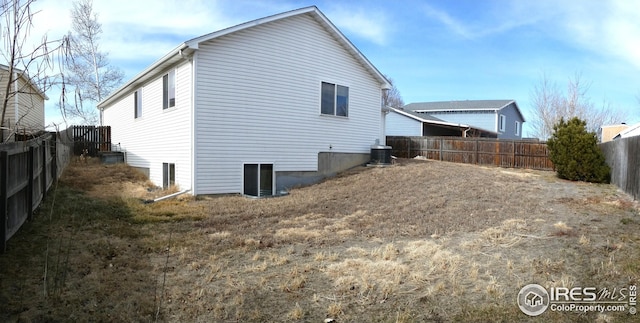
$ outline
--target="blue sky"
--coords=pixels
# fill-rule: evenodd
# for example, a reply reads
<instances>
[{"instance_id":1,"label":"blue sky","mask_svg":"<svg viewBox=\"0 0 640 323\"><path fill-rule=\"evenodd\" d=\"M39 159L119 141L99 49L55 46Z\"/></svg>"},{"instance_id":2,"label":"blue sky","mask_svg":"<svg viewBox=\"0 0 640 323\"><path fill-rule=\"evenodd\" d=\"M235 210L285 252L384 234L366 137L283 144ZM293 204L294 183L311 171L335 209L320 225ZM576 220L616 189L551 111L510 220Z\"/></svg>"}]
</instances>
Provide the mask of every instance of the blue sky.
<instances>
[{"instance_id":1,"label":"blue sky","mask_svg":"<svg viewBox=\"0 0 640 323\"><path fill-rule=\"evenodd\" d=\"M125 0L94 0L94 9L103 28L102 50L108 52L112 64L121 68L128 80L183 41L217 30L262 17L315 4L379 70L392 78L406 103L426 101L489 99L515 99L527 119L531 120L531 91L544 75L563 89L568 79L579 72L582 81L591 83L587 96L599 107L604 101L616 109L628 111L629 123L640 122L640 6L633 1L577 0L558 0L411 1L289 1ZM38 12L32 36L48 32L50 39L63 34L70 29L69 12L73 1L41 0L36 3ZM47 122L59 122L60 118L55 106L56 98L52 97L47 104ZM528 130L526 122L523 129L526 137Z\"/></svg>"}]
</instances>

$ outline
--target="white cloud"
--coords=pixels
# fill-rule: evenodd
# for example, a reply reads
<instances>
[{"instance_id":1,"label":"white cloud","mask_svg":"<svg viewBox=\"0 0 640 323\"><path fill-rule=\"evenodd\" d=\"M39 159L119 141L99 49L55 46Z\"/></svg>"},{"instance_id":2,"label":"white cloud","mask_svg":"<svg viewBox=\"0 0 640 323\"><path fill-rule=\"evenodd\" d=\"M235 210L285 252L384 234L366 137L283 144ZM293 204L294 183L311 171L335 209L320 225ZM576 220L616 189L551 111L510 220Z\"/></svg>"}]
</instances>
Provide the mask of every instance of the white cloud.
<instances>
[{"instance_id":1,"label":"white cloud","mask_svg":"<svg viewBox=\"0 0 640 323\"><path fill-rule=\"evenodd\" d=\"M388 41L390 32L392 26L384 12L378 10L357 8L352 6L348 7L341 5L335 5L329 7L325 13L330 20L335 24L337 28L347 33L352 34L365 39L379 45L386 45Z\"/></svg>"},{"instance_id":2,"label":"white cloud","mask_svg":"<svg viewBox=\"0 0 640 323\"><path fill-rule=\"evenodd\" d=\"M421 8L425 15L429 18L435 19L449 29L455 34L467 39L477 39L496 34L503 33L518 27L535 24L541 20L541 16L524 8L520 5L523 1L513 1L505 3L501 3L496 7L481 7L482 4L490 4L488 3L478 2L476 9L478 13L471 22L466 16L464 21L453 16L446 11L424 3Z\"/></svg>"},{"instance_id":3,"label":"white cloud","mask_svg":"<svg viewBox=\"0 0 640 323\"><path fill-rule=\"evenodd\" d=\"M570 36L568 40L595 53L599 53L612 56L623 60L639 69L640 69L640 42L639 38L640 32L640 8L637 3L621 0L616 1L607 1L576 5L565 8L566 17L564 25Z\"/></svg>"}]
</instances>

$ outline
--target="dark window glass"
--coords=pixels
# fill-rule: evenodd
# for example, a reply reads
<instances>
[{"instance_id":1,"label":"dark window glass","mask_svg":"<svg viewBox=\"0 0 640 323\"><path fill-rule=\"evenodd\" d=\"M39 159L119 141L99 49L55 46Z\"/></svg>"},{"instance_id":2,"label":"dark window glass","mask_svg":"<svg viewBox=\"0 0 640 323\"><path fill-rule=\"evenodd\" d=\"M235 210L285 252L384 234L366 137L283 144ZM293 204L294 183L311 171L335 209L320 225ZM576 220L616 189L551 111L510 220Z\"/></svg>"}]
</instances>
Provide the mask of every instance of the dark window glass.
<instances>
[{"instance_id":1,"label":"dark window glass","mask_svg":"<svg viewBox=\"0 0 640 323\"><path fill-rule=\"evenodd\" d=\"M168 83L169 85L169 79L168 74L163 76L163 109L167 109L169 107L168 102L169 92L168 87L169 89Z\"/></svg>"},{"instance_id":2,"label":"dark window glass","mask_svg":"<svg viewBox=\"0 0 640 323\"><path fill-rule=\"evenodd\" d=\"M163 163L163 188L166 189L174 185L175 185L175 164L171 163Z\"/></svg>"},{"instance_id":3,"label":"dark window glass","mask_svg":"<svg viewBox=\"0 0 640 323\"><path fill-rule=\"evenodd\" d=\"M339 116L348 116L348 101L349 91L348 87L338 85L337 88L336 111L336 115Z\"/></svg>"},{"instance_id":4,"label":"dark window glass","mask_svg":"<svg viewBox=\"0 0 640 323\"><path fill-rule=\"evenodd\" d=\"M175 106L175 70L172 70L168 75L168 84L169 82L168 95L169 100L168 104L170 108Z\"/></svg>"},{"instance_id":5,"label":"dark window glass","mask_svg":"<svg viewBox=\"0 0 640 323\"><path fill-rule=\"evenodd\" d=\"M135 118L138 118L142 116L142 95L141 90L137 90L139 91L134 92L134 98L135 114Z\"/></svg>"},{"instance_id":6,"label":"dark window glass","mask_svg":"<svg viewBox=\"0 0 640 323\"><path fill-rule=\"evenodd\" d=\"M269 196L273 195L273 164L261 164L260 167L260 196Z\"/></svg>"},{"instance_id":7,"label":"dark window glass","mask_svg":"<svg viewBox=\"0 0 640 323\"><path fill-rule=\"evenodd\" d=\"M322 82L322 86L321 90L322 94L321 101L321 114L335 115L335 86L334 84Z\"/></svg>"},{"instance_id":8,"label":"dark window glass","mask_svg":"<svg viewBox=\"0 0 640 323\"><path fill-rule=\"evenodd\" d=\"M244 164L244 189L243 194L253 196L259 196L258 185L258 164Z\"/></svg>"}]
</instances>

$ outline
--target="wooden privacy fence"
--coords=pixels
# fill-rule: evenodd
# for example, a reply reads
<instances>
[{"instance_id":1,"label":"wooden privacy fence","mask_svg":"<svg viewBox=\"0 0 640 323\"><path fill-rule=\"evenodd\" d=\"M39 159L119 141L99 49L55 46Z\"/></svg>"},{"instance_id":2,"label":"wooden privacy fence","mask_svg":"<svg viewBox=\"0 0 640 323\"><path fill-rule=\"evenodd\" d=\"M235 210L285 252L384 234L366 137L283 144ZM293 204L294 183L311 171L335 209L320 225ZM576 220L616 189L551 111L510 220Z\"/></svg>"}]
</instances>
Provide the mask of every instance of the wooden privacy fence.
<instances>
[{"instance_id":1,"label":"wooden privacy fence","mask_svg":"<svg viewBox=\"0 0 640 323\"><path fill-rule=\"evenodd\" d=\"M553 165L549 159L546 143L533 141L519 141L484 138L438 137L421 137L387 136L386 141L387 145L392 146L392 155L402 158L413 158L417 156L423 156L430 159L461 163L491 165L502 167L523 168L545 170L553 170Z\"/></svg>"},{"instance_id":2,"label":"wooden privacy fence","mask_svg":"<svg viewBox=\"0 0 640 323\"><path fill-rule=\"evenodd\" d=\"M640 199L640 136L632 137L622 138L600 144L600 147L604 153L607 163L611 169L611 182L632 196L636 200Z\"/></svg>"},{"instance_id":3,"label":"wooden privacy fence","mask_svg":"<svg viewBox=\"0 0 640 323\"><path fill-rule=\"evenodd\" d=\"M89 156L94 157L98 156L98 152L106 152L111 151L111 131L110 126L80 126L76 125L70 127L61 133L62 141L68 143L73 143L73 154L78 156L82 154L84 149L87 149Z\"/></svg>"},{"instance_id":4,"label":"wooden privacy fence","mask_svg":"<svg viewBox=\"0 0 640 323\"><path fill-rule=\"evenodd\" d=\"M44 199L53 182L61 175L62 171L69 161L71 149L57 140L55 135L48 133L38 138L23 142L17 142L0 145L0 252L4 252L6 248L6 242L15 234L25 221L31 219L34 211Z\"/></svg>"}]
</instances>

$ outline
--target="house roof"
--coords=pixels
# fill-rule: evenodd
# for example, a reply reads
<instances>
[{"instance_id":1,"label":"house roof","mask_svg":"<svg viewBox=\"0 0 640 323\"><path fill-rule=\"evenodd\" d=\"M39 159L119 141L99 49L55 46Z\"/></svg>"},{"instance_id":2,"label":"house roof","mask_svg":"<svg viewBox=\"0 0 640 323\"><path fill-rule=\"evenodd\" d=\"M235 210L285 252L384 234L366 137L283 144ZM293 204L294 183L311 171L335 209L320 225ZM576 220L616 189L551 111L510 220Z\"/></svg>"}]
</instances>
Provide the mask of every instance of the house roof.
<instances>
[{"instance_id":1,"label":"house roof","mask_svg":"<svg viewBox=\"0 0 640 323\"><path fill-rule=\"evenodd\" d=\"M420 122L441 126L456 128L473 129L481 131L487 133L496 133L491 131L478 128L470 125L448 122L433 116L426 113L420 113L412 111L401 109L389 107L388 109L391 111L407 117L411 118Z\"/></svg>"},{"instance_id":2,"label":"house roof","mask_svg":"<svg viewBox=\"0 0 640 323\"><path fill-rule=\"evenodd\" d=\"M101 102L98 103L97 107L102 108L120 98L147 81L155 77L165 69L189 56L199 48L199 44L219 37L267 23L299 15L309 14L318 22L354 57L376 78L381 85L382 90L392 88L389 82L385 77L329 20L315 5L307 7L278 14L258 19L200 36L184 42L173 49L164 56L148 67L112 93Z\"/></svg>"},{"instance_id":3,"label":"house roof","mask_svg":"<svg viewBox=\"0 0 640 323\"><path fill-rule=\"evenodd\" d=\"M408 117L421 122L433 124L445 125L450 126L463 127L468 128L468 125L448 122L438 118L425 113L418 113L413 111L400 109L389 107L389 111L390 110L401 115Z\"/></svg>"},{"instance_id":4,"label":"house roof","mask_svg":"<svg viewBox=\"0 0 640 323\"><path fill-rule=\"evenodd\" d=\"M484 111L497 112L513 103L516 107L516 109L523 121L525 120L515 100L461 100L459 101L447 101L411 103L402 107L406 110L409 110L420 113L446 112L467 111Z\"/></svg>"},{"instance_id":5,"label":"house roof","mask_svg":"<svg viewBox=\"0 0 640 323\"><path fill-rule=\"evenodd\" d=\"M48 97L33 81L24 71L16 68L14 68L14 72L19 74L19 76L37 92L37 94L41 96L44 100L48 100L49 98ZM2 64L0 64L0 70L7 71L8 73L9 69L9 66Z\"/></svg>"},{"instance_id":6,"label":"house roof","mask_svg":"<svg viewBox=\"0 0 640 323\"><path fill-rule=\"evenodd\" d=\"M640 123L637 123L623 130L619 133L613 137L613 139L624 138L636 136L640 136Z\"/></svg>"}]
</instances>

